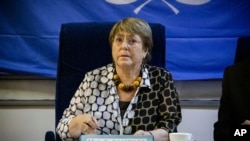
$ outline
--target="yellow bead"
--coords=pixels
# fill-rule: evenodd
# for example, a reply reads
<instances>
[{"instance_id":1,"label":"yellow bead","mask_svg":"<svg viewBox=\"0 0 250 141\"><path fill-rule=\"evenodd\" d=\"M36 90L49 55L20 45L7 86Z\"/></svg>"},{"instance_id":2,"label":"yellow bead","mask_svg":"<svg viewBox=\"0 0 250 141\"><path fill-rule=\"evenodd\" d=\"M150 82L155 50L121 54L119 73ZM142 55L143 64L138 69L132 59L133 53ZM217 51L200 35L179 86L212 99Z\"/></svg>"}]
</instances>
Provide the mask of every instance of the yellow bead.
<instances>
[{"instance_id":1,"label":"yellow bead","mask_svg":"<svg viewBox=\"0 0 250 141\"><path fill-rule=\"evenodd\" d=\"M115 81L116 80L120 78L119 77L116 73L113 77Z\"/></svg>"},{"instance_id":2,"label":"yellow bead","mask_svg":"<svg viewBox=\"0 0 250 141\"><path fill-rule=\"evenodd\" d=\"M134 86L138 87L139 85L139 81L134 81L133 84Z\"/></svg>"},{"instance_id":3,"label":"yellow bead","mask_svg":"<svg viewBox=\"0 0 250 141\"><path fill-rule=\"evenodd\" d=\"M123 89L124 88L124 84L122 83L121 82L118 86L119 89Z\"/></svg>"},{"instance_id":4,"label":"yellow bead","mask_svg":"<svg viewBox=\"0 0 250 141\"><path fill-rule=\"evenodd\" d=\"M137 77L136 80L140 82L142 78L141 77Z\"/></svg>"}]
</instances>

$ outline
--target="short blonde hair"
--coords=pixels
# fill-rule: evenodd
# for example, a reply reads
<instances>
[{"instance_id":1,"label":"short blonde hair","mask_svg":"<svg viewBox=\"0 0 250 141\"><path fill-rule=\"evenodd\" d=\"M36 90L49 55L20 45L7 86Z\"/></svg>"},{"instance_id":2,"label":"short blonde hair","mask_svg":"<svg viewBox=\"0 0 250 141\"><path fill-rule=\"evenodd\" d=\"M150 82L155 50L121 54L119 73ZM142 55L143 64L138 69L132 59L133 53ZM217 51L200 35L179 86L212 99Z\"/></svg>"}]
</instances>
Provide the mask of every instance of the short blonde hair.
<instances>
[{"instance_id":1,"label":"short blonde hair","mask_svg":"<svg viewBox=\"0 0 250 141\"><path fill-rule=\"evenodd\" d=\"M143 64L148 63L151 58L151 52L153 45L152 33L151 28L147 22L141 19L137 18L125 18L115 24L112 28L110 32L109 39L110 46L112 46L113 41L115 36L118 32L127 32L133 35L136 34L137 34L142 38L143 46L144 50L147 51L147 55L145 57L143 61Z\"/></svg>"}]
</instances>

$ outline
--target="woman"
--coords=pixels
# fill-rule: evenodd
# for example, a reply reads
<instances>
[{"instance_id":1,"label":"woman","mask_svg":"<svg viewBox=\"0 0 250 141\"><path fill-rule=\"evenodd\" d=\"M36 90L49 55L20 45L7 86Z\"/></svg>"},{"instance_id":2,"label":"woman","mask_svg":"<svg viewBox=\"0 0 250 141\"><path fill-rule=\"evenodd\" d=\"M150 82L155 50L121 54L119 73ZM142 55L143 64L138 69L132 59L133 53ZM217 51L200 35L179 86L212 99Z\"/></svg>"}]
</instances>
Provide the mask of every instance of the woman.
<instances>
[{"instance_id":1,"label":"woman","mask_svg":"<svg viewBox=\"0 0 250 141\"><path fill-rule=\"evenodd\" d=\"M81 134L124 134L147 135L153 135L156 141L163 140L168 140L168 132L177 132L177 126L181 120L181 109L177 93L172 76L168 71L158 67L146 65L151 56L150 54L152 47L152 35L150 26L143 20L135 18L126 18L116 23L111 30L109 40L112 51L113 63L103 67L94 70L87 73L71 101L69 107L65 111L57 127L57 132L63 140L70 138L78 139Z\"/></svg>"}]
</instances>

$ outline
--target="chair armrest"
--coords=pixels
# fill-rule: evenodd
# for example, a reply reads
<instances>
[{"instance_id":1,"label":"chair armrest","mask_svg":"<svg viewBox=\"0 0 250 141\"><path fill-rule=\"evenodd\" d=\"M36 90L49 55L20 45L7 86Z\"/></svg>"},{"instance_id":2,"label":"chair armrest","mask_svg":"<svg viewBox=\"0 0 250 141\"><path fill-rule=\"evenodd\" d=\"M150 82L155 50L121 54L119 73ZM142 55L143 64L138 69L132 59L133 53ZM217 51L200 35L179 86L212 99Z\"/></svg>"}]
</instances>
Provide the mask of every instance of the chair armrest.
<instances>
[{"instance_id":1,"label":"chair armrest","mask_svg":"<svg viewBox=\"0 0 250 141\"><path fill-rule=\"evenodd\" d=\"M53 131L47 131L45 135L45 141L55 141L55 135Z\"/></svg>"}]
</instances>

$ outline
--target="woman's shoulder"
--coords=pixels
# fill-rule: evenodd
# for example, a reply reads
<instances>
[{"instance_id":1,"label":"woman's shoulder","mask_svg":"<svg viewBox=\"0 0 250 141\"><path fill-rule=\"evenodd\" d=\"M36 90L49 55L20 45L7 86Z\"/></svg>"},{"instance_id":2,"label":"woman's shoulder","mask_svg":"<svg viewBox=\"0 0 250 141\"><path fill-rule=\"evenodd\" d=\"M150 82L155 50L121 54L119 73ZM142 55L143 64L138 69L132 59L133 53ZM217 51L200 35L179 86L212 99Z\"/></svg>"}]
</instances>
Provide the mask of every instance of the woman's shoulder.
<instances>
[{"instance_id":1,"label":"woman's shoulder","mask_svg":"<svg viewBox=\"0 0 250 141\"><path fill-rule=\"evenodd\" d=\"M244 71L249 71L250 69L250 59L243 61L236 64L231 65L227 67L226 68L227 71L235 72Z\"/></svg>"},{"instance_id":2,"label":"woman's shoulder","mask_svg":"<svg viewBox=\"0 0 250 141\"><path fill-rule=\"evenodd\" d=\"M172 77L173 77L171 72L167 69L162 67L155 66L149 65L144 66L148 69L148 71L149 75L154 78L158 77L166 79L166 78L173 79Z\"/></svg>"},{"instance_id":3,"label":"woman's shoulder","mask_svg":"<svg viewBox=\"0 0 250 141\"><path fill-rule=\"evenodd\" d=\"M101 66L92 70L87 72L86 74L89 75L100 75L98 74L104 75L114 71L114 67L112 63L108 64L104 66Z\"/></svg>"},{"instance_id":4,"label":"woman's shoulder","mask_svg":"<svg viewBox=\"0 0 250 141\"><path fill-rule=\"evenodd\" d=\"M170 73L170 71L168 69L161 67L150 65L145 65L145 66L149 71L150 72L159 72L166 73Z\"/></svg>"}]
</instances>

